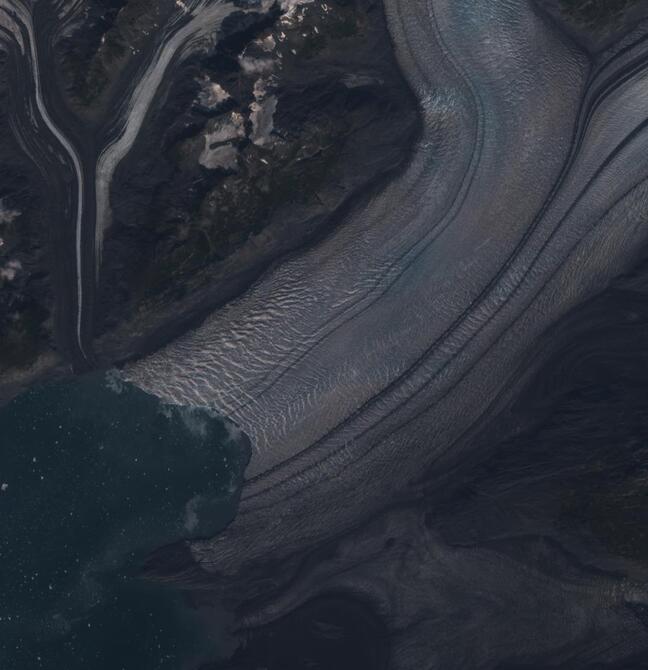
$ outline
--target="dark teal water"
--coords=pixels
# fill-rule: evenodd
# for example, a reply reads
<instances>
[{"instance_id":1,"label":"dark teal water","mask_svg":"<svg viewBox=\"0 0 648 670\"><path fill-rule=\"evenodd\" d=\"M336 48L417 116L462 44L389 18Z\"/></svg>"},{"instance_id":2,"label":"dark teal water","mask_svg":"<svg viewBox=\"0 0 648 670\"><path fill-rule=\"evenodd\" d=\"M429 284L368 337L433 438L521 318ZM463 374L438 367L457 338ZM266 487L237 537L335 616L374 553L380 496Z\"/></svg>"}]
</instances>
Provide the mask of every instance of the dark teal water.
<instances>
[{"instance_id":1,"label":"dark teal water","mask_svg":"<svg viewBox=\"0 0 648 670\"><path fill-rule=\"evenodd\" d=\"M244 465L245 445L222 421L202 410L172 409L134 387L119 385L100 374L79 380L33 389L0 410L0 665L3 670L77 670L143 670L184 668L189 661L218 652L218 627L183 604L183 595L167 587L149 585L134 575L147 552L180 539L210 536L223 526L231 514Z\"/></svg>"}]
</instances>

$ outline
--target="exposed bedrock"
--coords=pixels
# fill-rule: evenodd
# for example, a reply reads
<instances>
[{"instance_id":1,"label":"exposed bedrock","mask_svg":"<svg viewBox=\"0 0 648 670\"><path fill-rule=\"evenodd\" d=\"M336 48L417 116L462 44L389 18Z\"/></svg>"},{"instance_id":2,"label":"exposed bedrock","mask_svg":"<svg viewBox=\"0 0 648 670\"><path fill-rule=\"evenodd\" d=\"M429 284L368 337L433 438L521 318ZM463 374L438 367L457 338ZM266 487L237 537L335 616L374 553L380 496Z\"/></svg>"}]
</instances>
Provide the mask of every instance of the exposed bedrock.
<instances>
[{"instance_id":1,"label":"exposed bedrock","mask_svg":"<svg viewBox=\"0 0 648 670\"><path fill-rule=\"evenodd\" d=\"M211 316L202 326L152 357L127 369L125 376L170 401L212 406L236 421L251 438L254 450L237 520L221 536L193 546L194 558L215 574L234 575L260 555L288 553L350 525L408 491L424 474L437 475L463 454L484 421L514 396L524 361L542 330L631 264L646 238L646 88L645 47L640 28L593 63L531 2L388 2L386 5L399 61L421 103L425 130L407 170L367 205L352 212L341 228L313 248L281 263L242 296Z\"/></svg>"},{"instance_id":2,"label":"exposed bedrock","mask_svg":"<svg viewBox=\"0 0 648 670\"><path fill-rule=\"evenodd\" d=\"M7 188L15 178L12 162L21 161L46 182L47 197L20 211L14 192L0 192L0 233L11 227L11 236L0 235L0 280L22 295L0 310L0 320L12 322L0 339L9 353L18 334L24 333L25 355L9 356L0 387L1 402L23 387L65 370L107 367L147 354L181 334L245 289L275 261L327 234L338 224L354 199L371 197L407 160L420 126L417 103L395 61L381 3L376 0L222 2L218 0L89 0L53 3L4 0L0 1L1 85L13 91L1 109L2 141L17 143L8 161ZM37 277L34 306L21 294L31 276ZM38 249L38 258L25 255L3 258L21 245ZM24 321L13 306L32 311ZM43 190L32 180L27 187L35 193Z\"/></svg>"},{"instance_id":3,"label":"exposed bedrock","mask_svg":"<svg viewBox=\"0 0 648 670\"><path fill-rule=\"evenodd\" d=\"M31 3L1 2L0 10L0 197L0 404L44 374L61 374L64 368L64 356L69 351L58 327L71 317L71 305L63 306L61 296L67 296L74 277L74 261L72 254L53 257L52 249L71 248L75 228L62 229L60 223L74 218L75 196L70 186L74 181L74 170L58 130L51 120L41 114L43 104L30 13Z\"/></svg>"},{"instance_id":4,"label":"exposed bedrock","mask_svg":"<svg viewBox=\"0 0 648 670\"><path fill-rule=\"evenodd\" d=\"M111 182L112 225L107 229L101 267L95 329L100 362L114 362L147 353L176 336L250 285L271 263L332 230L353 198L365 197L406 162L419 127L416 101L395 64L381 6L373 0L346 2L279 3L264 13L255 4L245 3L222 22L215 47L196 50L194 55L172 68L150 113Z\"/></svg>"}]
</instances>

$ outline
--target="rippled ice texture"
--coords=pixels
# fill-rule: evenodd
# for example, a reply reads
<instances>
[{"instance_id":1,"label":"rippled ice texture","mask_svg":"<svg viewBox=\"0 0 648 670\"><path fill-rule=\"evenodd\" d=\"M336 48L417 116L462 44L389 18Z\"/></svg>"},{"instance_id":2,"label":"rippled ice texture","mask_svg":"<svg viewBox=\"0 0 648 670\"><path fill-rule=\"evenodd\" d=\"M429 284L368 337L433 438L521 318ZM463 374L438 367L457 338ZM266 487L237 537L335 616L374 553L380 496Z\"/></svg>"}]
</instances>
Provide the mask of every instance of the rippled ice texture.
<instances>
[{"instance_id":1,"label":"rippled ice texture","mask_svg":"<svg viewBox=\"0 0 648 670\"><path fill-rule=\"evenodd\" d=\"M237 521L224 536L195 550L214 570L231 568L242 551L261 554L275 543L278 527L286 548L320 536L332 517L341 526L388 499L451 449L459 450L480 420L490 414L510 390L537 335L553 321L624 268L647 236L642 213L646 203L647 149L648 71L641 65L630 67L646 48L640 41L633 49L611 51L594 65L528 2L504 0L386 0L386 9L399 61L422 106L424 131L408 169L368 204L358 208L327 240L276 267L240 298L213 314L199 329L125 371L129 379L169 401L211 406L232 418L250 437L255 448ZM282 525L289 513L296 521Z\"/></svg>"}]
</instances>

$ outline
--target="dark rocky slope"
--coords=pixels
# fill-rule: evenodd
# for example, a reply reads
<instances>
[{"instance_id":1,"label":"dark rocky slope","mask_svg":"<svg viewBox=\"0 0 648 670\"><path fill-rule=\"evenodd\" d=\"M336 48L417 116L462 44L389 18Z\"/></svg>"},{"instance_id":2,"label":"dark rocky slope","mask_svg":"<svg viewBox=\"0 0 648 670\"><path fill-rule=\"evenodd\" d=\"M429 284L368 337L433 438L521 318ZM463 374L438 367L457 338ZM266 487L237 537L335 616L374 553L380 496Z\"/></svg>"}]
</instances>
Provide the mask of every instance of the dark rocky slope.
<instances>
[{"instance_id":1,"label":"dark rocky slope","mask_svg":"<svg viewBox=\"0 0 648 670\"><path fill-rule=\"evenodd\" d=\"M115 177L112 192L114 222L106 240L96 324L97 354L103 364L143 354L184 330L216 306L236 295L273 261L331 229L350 200L385 178L405 161L418 128L417 105L396 67L380 3L369 0L306 4L287 15L273 10L269 15L235 14L226 20L217 49L186 62Z\"/></svg>"},{"instance_id":2,"label":"dark rocky slope","mask_svg":"<svg viewBox=\"0 0 648 670\"><path fill-rule=\"evenodd\" d=\"M32 163L10 129L10 108L14 96L9 88L8 73L13 64L7 53L0 49L0 165L0 389L0 400L16 392L31 375L30 370L40 371L56 369L61 361L56 349L54 330L54 291L52 277L52 264L54 260L51 255L52 229L44 179L37 166Z\"/></svg>"},{"instance_id":3,"label":"dark rocky slope","mask_svg":"<svg viewBox=\"0 0 648 670\"><path fill-rule=\"evenodd\" d=\"M215 44L174 65L156 97L131 151L118 167L111 189L112 226L107 234L95 303L92 308L94 363L102 368L148 353L199 322L209 311L240 293L274 261L332 229L349 203L369 193L406 161L419 127L418 105L396 66L381 4L374 0L340 0L328 3L318 0L303 4L278 2L267 11L255 10L259 3L240 3L222 25ZM73 261L74 222L53 220L66 209L50 206L55 187L47 191L40 183L39 167L20 150L6 109L11 97L5 90L0 107L2 173L0 177L0 261L2 292L0 307L0 401L34 381L65 371L66 354L57 325L61 319L59 291L49 274L64 258ZM86 0L81 11L57 28L45 14L41 19L48 31L39 47L53 62L44 86L47 99L55 104L59 124L77 133L89 166L87 179L92 179L92 156L112 134L115 120L170 17L179 15L178 5L170 0ZM1 87L6 88L11 59L3 57Z\"/></svg>"},{"instance_id":4,"label":"dark rocky slope","mask_svg":"<svg viewBox=\"0 0 648 670\"><path fill-rule=\"evenodd\" d=\"M648 16L648 8L643 0L537 0L540 7L549 12L574 39L590 51L597 52L608 46L635 27L638 21Z\"/></svg>"}]
</instances>

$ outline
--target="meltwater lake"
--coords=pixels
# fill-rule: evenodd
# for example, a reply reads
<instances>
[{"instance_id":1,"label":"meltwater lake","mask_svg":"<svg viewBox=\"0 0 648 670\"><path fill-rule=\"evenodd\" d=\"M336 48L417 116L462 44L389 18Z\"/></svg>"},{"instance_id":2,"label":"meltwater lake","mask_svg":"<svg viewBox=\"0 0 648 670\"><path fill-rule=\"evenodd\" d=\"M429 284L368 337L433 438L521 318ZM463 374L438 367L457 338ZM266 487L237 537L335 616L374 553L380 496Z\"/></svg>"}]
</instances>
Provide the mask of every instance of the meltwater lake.
<instances>
[{"instance_id":1,"label":"meltwater lake","mask_svg":"<svg viewBox=\"0 0 648 670\"><path fill-rule=\"evenodd\" d=\"M247 443L237 430L205 410L170 407L110 375L96 374L73 381L48 385L31 390L0 410L0 666L5 670L81 670L134 670L175 669L218 654L221 643L218 622L207 621L186 604L182 593L170 587L150 584L137 577L138 568L149 551L181 539L211 536L225 525L233 512L247 452Z\"/></svg>"}]
</instances>

